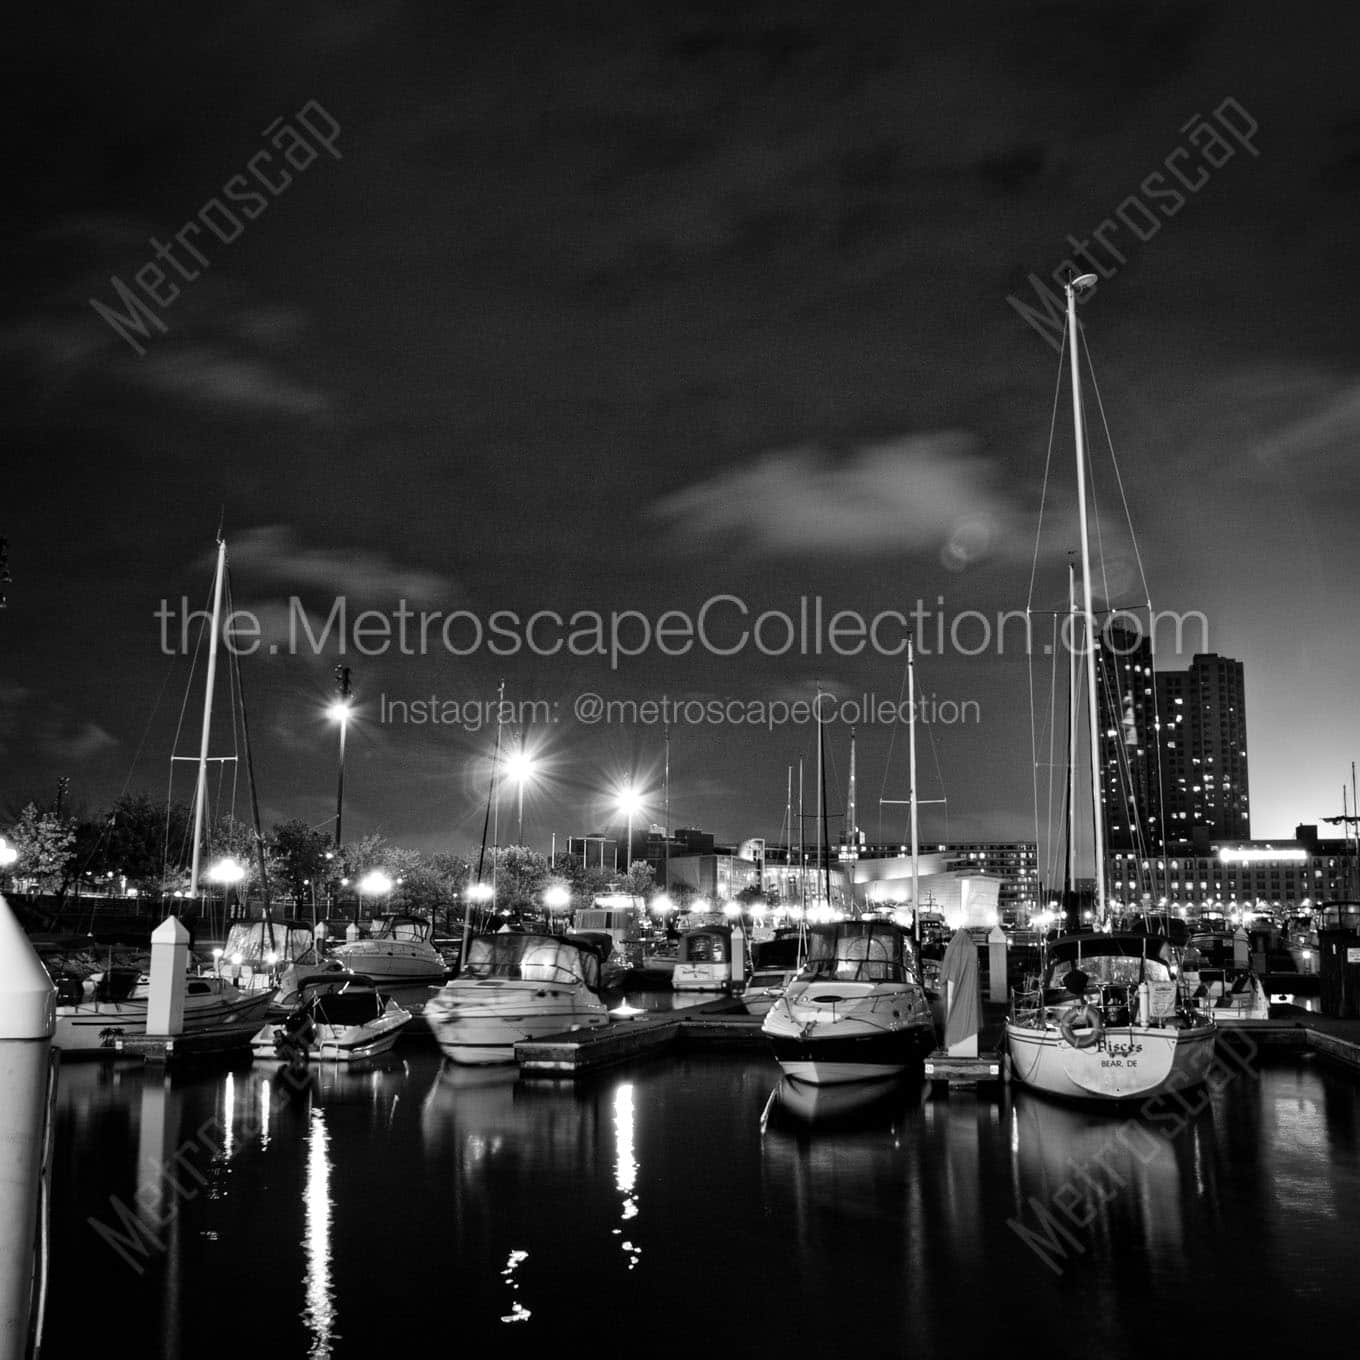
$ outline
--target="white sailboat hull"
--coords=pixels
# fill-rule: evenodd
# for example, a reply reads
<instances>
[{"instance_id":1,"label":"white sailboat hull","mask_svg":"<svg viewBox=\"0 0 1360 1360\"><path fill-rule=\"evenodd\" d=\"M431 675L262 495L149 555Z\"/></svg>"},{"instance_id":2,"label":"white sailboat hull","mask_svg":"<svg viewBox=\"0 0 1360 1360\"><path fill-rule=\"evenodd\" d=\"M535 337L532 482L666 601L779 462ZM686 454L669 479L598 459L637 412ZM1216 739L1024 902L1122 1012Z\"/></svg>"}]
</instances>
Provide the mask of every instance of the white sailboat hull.
<instances>
[{"instance_id":1,"label":"white sailboat hull","mask_svg":"<svg viewBox=\"0 0 1360 1360\"><path fill-rule=\"evenodd\" d=\"M1204 1083L1214 1052L1216 1028L1211 1022L1186 1028L1135 1025L1104 1029L1097 1044L1081 1049L1067 1042L1056 1025L1045 1027L1008 1021L1005 1027L1012 1079L1034 1089L1072 1099L1117 1101L1146 1098Z\"/></svg>"},{"instance_id":2,"label":"white sailboat hull","mask_svg":"<svg viewBox=\"0 0 1360 1360\"><path fill-rule=\"evenodd\" d=\"M424 1014L443 1053L456 1063L475 1065L513 1062L518 1043L580 1029L610 1024L608 1009L601 998L584 985L573 986L468 978L451 981L427 1003Z\"/></svg>"}]
</instances>

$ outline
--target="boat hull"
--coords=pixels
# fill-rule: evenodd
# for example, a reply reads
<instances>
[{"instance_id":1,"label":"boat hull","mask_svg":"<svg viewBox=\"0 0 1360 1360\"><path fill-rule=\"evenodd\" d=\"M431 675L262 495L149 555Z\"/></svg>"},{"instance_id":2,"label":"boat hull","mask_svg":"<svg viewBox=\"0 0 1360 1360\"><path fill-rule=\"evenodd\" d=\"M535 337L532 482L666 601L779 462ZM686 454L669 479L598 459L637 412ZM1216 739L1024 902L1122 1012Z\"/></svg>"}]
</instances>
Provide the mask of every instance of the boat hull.
<instances>
[{"instance_id":1,"label":"boat hull","mask_svg":"<svg viewBox=\"0 0 1360 1360\"><path fill-rule=\"evenodd\" d=\"M56 1007L56 1024L52 1043L66 1055L117 1056L117 1040L142 1037L147 1034L148 1000L143 997L116 1002L92 1002ZM239 1026L248 1021L264 1021L274 996L274 989L240 990L228 986L210 993L185 996L182 1033L192 1034Z\"/></svg>"},{"instance_id":2,"label":"boat hull","mask_svg":"<svg viewBox=\"0 0 1360 1360\"><path fill-rule=\"evenodd\" d=\"M364 975L381 984L443 982L447 976L449 966L434 947L399 941L391 943L369 940L362 940L334 948L331 957L341 963L346 970Z\"/></svg>"},{"instance_id":3,"label":"boat hull","mask_svg":"<svg viewBox=\"0 0 1360 1360\"><path fill-rule=\"evenodd\" d=\"M316 1038L306 1049L307 1060L313 1062L356 1062L382 1055L392 1049L403 1031L413 1020L412 1013L402 1010L398 1014L385 1016L369 1025L318 1025ZM250 1043L255 1058L283 1060L277 1046L281 1030L277 1025L270 1023L261 1028Z\"/></svg>"},{"instance_id":4,"label":"boat hull","mask_svg":"<svg viewBox=\"0 0 1360 1360\"><path fill-rule=\"evenodd\" d=\"M773 1004L762 1021L762 1032L769 1038L775 1059L786 1076L811 1085L834 1084L922 1072L926 1055L936 1047L936 1029L922 990L913 986L794 982Z\"/></svg>"},{"instance_id":5,"label":"boat hull","mask_svg":"<svg viewBox=\"0 0 1360 1360\"><path fill-rule=\"evenodd\" d=\"M1184 1089L1203 1084L1212 1061L1217 1028L1212 1022L1183 1028L1134 1025L1105 1029L1096 1043L1086 1048L1073 1047L1056 1028L1006 1021L1006 1037L1012 1079L1050 1095L1083 1100L1123 1101L1153 1097L1168 1091Z\"/></svg>"},{"instance_id":6,"label":"boat hull","mask_svg":"<svg viewBox=\"0 0 1360 1360\"><path fill-rule=\"evenodd\" d=\"M610 1024L606 1003L589 989L542 986L501 981L468 979L451 982L430 1000L423 1013L443 1053L454 1062L467 1065L503 1064L514 1061L516 1044L574 1030Z\"/></svg>"}]
</instances>

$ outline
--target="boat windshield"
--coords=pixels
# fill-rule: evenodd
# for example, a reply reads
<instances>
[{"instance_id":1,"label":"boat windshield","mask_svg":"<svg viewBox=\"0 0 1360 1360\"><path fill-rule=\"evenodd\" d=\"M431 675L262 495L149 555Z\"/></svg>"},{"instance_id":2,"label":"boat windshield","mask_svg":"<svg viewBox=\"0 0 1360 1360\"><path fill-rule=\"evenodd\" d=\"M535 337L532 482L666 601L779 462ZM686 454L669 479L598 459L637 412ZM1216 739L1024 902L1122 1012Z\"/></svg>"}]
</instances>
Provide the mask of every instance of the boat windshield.
<instances>
[{"instance_id":1,"label":"boat windshield","mask_svg":"<svg viewBox=\"0 0 1360 1360\"><path fill-rule=\"evenodd\" d=\"M1067 979L1081 992L1103 986L1135 986L1144 981L1151 983L1171 981L1174 956L1170 943L1159 936L1098 936L1091 939L1059 941L1054 945L1045 980L1045 990L1075 994Z\"/></svg>"},{"instance_id":2,"label":"boat windshield","mask_svg":"<svg viewBox=\"0 0 1360 1360\"><path fill-rule=\"evenodd\" d=\"M382 940L416 942L425 942L430 934L430 923L419 919L402 917L400 918L386 918L372 938Z\"/></svg>"},{"instance_id":3,"label":"boat windshield","mask_svg":"<svg viewBox=\"0 0 1360 1360\"><path fill-rule=\"evenodd\" d=\"M600 977L600 957L594 948L585 948L563 937L519 934L508 932L474 938L469 944L467 961L460 976L481 979L519 980L570 985L582 983L593 989L598 989Z\"/></svg>"},{"instance_id":4,"label":"boat windshield","mask_svg":"<svg viewBox=\"0 0 1360 1360\"><path fill-rule=\"evenodd\" d=\"M809 937L809 956L801 978L845 981L896 982L917 980L914 954L904 931L891 923L872 921L850 921L827 927L813 927Z\"/></svg>"}]
</instances>

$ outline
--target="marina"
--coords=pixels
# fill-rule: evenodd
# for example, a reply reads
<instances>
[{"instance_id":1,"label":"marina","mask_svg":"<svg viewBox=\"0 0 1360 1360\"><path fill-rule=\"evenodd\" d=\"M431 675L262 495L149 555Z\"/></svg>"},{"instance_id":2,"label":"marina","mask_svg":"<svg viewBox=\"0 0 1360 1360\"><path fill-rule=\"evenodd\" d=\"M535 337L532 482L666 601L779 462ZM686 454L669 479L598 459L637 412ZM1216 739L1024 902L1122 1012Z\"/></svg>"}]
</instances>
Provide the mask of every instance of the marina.
<instances>
[{"instance_id":1,"label":"marina","mask_svg":"<svg viewBox=\"0 0 1360 1360\"><path fill-rule=\"evenodd\" d=\"M1104 1298L1083 1324L1088 1342L1107 1354L1152 1346L1169 1327L1188 1346L1211 1346L1222 1326L1213 1310L1189 1310L1175 1281L1188 1270L1204 1298L1231 1297L1246 1267L1275 1304L1255 1321L1262 1346L1283 1346L1346 1321L1348 1293L1333 1286L1350 1252L1347 1206L1360 1194L1360 1104L1354 1077L1314 1060L1268 1054L1171 1118L1136 1114L1127 1125L1014 1088L988 1099L957 1093L942 1101L915 1081L801 1089L761 1052L685 1047L662 1060L628 1061L577 1080L527 1079L514 1068L464 1068L444 1060L432 1042L413 1039L368 1069L318 1067L295 1089L270 1064L180 1078L138 1066L87 1064L64 1073L58 1107L48 1343L56 1356L83 1353L89 1316L143 1318L169 1355L235 1355L242 1329L220 1322L222 1289L250 1292L248 1327L277 1355L366 1355L404 1335L449 1338L525 1356L578 1324L582 1297L608 1299L609 1319L597 1353L692 1356L695 1339L656 1320L704 1305L694 1324L708 1337L760 1322L762 1345L840 1352L847 1295L876 1300L855 1325L863 1345L979 1353L1004 1345L1017 1317L1049 1315L1074 1299ZM372 1286L375 1264L401 1278L399 1295ZM1216 1245L1245 1238L1270 1246L1248 1257ZM696 1213L695 1195L721 1208Z\"/></svg>"}]
</instances>

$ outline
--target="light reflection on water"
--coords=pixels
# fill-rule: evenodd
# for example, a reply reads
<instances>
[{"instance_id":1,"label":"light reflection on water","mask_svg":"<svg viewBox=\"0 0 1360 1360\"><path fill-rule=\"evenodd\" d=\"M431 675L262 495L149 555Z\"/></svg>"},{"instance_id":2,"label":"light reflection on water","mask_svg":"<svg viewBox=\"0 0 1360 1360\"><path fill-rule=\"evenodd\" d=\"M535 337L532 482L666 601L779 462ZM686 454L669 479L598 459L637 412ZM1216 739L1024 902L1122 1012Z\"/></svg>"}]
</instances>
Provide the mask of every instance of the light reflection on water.
<instances>
[{"instance_id":1,"label":"light reflection on water","mask_svg":"<svg viewBox=\"0 0 1360 1360\"><path fill-rule=\"evenodd\" d=\"M1252 1326L1257 1344L1302 1347L1350 1318L1343 1294L1327 1286L1350 1269L1349 1215L1360 1200L1360 1102L1351 1079L1292 1056L1235 1080L1174 1120L1125 1119L1013 1090L996 1099L893 1082L856 1088L799 1087L761 1053L679 1053L572 1081L520 1078L513 1067L476 1069L444 1064L433 1045L412 1044L365 1070L318 1069L296 1090L271 1065L167 1078L149 1068L70 1063L61 1073L49 1354L81 1354L90 1316L142 1318L141 1355L239 1356L243 1336L222 1317L245 1319L262 1355L340 1357L446 1341L493 1345L498 1356L533 1353L606 1317L609 1341L645 1336L639 1354L694 1356L695 1335L745 1336L756 1318L761 1349L841 1354L847 1300L861 1300L853 1329L866 1347L892 1353L1013 1348L1025 1334L1016 1321L1080 1315L1083 1345L1111 1355L1157 1349L1169 1330L1191 1348L1221 1338L1222 1315L1187 1301L1238 1299L1245 1271L1265 1309ZM139 1192L147 1217L170 1220L131 1268L87 1222L111 1218L110 1195L131 1204ZM167 1159L213 1120L224 1127L195 1164L207 1183L185 1199L146 1170L157 1149Z\"/></svg>"}]
</instances>

